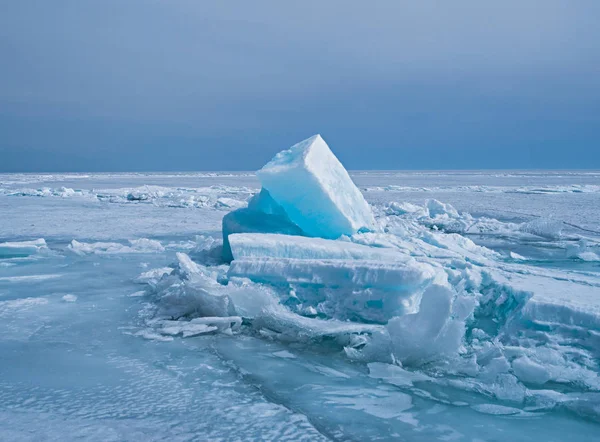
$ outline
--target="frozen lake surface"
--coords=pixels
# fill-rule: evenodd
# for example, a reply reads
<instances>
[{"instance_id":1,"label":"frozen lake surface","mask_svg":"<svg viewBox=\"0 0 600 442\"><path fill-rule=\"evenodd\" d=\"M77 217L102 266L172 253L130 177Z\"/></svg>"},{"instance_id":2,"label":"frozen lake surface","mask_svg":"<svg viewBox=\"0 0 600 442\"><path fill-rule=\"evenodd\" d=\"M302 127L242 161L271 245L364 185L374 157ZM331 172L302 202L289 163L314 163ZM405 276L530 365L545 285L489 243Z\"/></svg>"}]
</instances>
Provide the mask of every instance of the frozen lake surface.
<instances>
[{"instance_id":1,"label":"frozen lake surface","mask_svg":"<svg viewBox=\"0 0 600 442\"><path fill-rule=\"evenodd\" d=\"M347 240L404 256L420 271L444 275L457 295L450 300L435 292L428 296L429 310L404 304L407 315L392 319L378 302L359 304L370 289L366 284L360 291L334 284L324 292L300 281L287 287L255 279L243 267L236 270L249 278L237 278L220 259L221 219L230 211L243 206L261 188L254 173L0 174L0 440L115 440L341 440L589 441L600 440L600 171L362 172L350 174L371 205L383 234L358 234ZM448 317L435 316L447 307Z\"/></svg>"}]
</instances>

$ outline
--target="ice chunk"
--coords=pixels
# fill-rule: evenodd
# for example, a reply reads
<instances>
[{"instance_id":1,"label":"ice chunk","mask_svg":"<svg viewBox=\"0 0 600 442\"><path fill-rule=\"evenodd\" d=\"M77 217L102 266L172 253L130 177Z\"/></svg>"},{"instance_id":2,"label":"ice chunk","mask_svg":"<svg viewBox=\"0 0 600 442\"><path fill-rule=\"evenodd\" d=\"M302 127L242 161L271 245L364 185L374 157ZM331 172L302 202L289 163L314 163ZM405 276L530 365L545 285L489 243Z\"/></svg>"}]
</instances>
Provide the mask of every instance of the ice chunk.
<instances>
[{"instance_id":1,"label":"ice chunk","mask_svg":"<svg viewBox=\"0 0 600 442\"><path fill-rule=\"evenodd\" d=\"M316 135L278 154L257 173L263 187L260 193L250 200L248 207L231 212L224 217L222 225L223 241L223 257L227 262L233 259L229 242L229 235L237 233L278 233L290 235L300 235L335 239L345 234L350 235L362 229L373 229L375 224L374 217L368 204L343 167L320 136Z\"/></svg>"},{"instance_id":2,"label":"ice chunk","mask_svg":"<svg viewBox=\"0 0 600 442\"><path fill-rule=\"evenodd\" d=\"M568 246L566 250L566 254L567 258L576 259L589 262L600 261L600 257L590 249L588 243L585 239L581 239L578 244Z\"/></svg>"},{"instance_id":3,"label":"ice chunk","mask_svg":"<svg viewBox=\"0 0 600 442\"><path fill-rule=\"evenodd\" d=\"M380 379L388 383L402 387L412 387L414 382L432 381L433 379L428 376L418 372L408 371L399 366L377 362L368 363L369 375L370 377Z\"/></svg>"},{"instance_id":4,"label":"ice chunk","mask_svg":"<svg viewBox=\"0 0 600 442\"><path fill-rule=\"evenodd\" d=\"M436 230L440 230L447 233L461 233L465 231L470 223L468 215L466 218L462 217L452 205L433 199L427 201L427 210L428 216L424 216L420 217L420 222L425 225Z\"/></svg>"},{"instance_id":5,"label":"ice chunk","mask_svg":"<svg viewBox=\"0 0 600 442\"><path fill-rule=\"evenodd\" d=\"M273 200L268 191L262 189L260 193L254 196L250 201L247 208L239 209L228 213L223 219L222 223L223 245L223 258L227 261L231 261L233 258L230 247L229 240L229 235L234 233L271 232L280 233L290 235L302 235L303 233L299 227L291 221L281 206L280 206Z\"/></svg>"},{"instance_id":6,"label":"ice chunk","mask_svg":"<svg viewBox=\"0 0 600 442\"><path fill-rule=\"evenodd\" d=\"M40 239L30 241L14 242L0 242L0 258L5 258L22 257L31 255L47 249L47 245L44 239L40 237Z\"/></svg>"},{"instance_id":7,"label":"ice chunk","mask_svg":"<svg viewBox=\"0 0 600 442\"><path fill-rule=\"evenodd\" d=\"M268 287L253 283L245 278L229 278L227 285L222 285L218 281L225 271L217 267L208 267L200 265L192 261L189 256L183 253L176 253L178 263L176 269L162 268L148 271L158 278L138 278L138 282L145 282L151 286L149 291L156 297L158 308L157 315L162 318L205 317L241 316L250 318L259 314L268 306L279 303L275 293Z\"/></svg>"},{"instance_id":8,"label":"ice chunk","mask_svg":"<svg viewBox=\"0 0 600 442\"><path fill-rule=\"evenodd\" d=\"M139 239L129 240L130 245L129 246L114 242L106 242L86 243L73 240L67 248L74 253L82 256L89 254L100 254L104 255L117 254L142 253L156 253L163 252L165 249L159 241L144 238Z\"/></svg>"},{"instance_id":9,"label":"ice chunk","mask_svg":"<svg viewBox=\"0 0 600 442\"><path fill-rule=\"evenodd\" d=\"M512 367L515 374L521 381L528 383L541 385L547 382L550 378L549 372L546 368L530 359L526 356L522 356L512 362Z\"/></svg>"},{"instance_id":10,"label":"ice chunk","mask_svg":"<svg viewBox=\"0 0 600 442\"><path fill-rule=\"evenodd\" d=\"M324 320L299 316L280 306L274 306L266 310L253 321L252 326L263 334L283 341L294 342L320 341L333 339L343 346L350 345L356 335L368 335L380 332L382 327L378 325L357 323L333 320Z\"/></svg>"},{"instance_id":11,"label":"ice chunk","mask_svg":"<svg viewBox=\"0 0 600 442\"><path fill-rule=\"evenodd\" d=\"M267 189L273 199L281 206L288 216L306 235L327 238L336 238L342 235L351 235L362 228L373 229L375 222L370 207L359 190L352 181L347 172L320 135L315 135L278 154L257 173L263 187Z\"/></svg>"},{"instance_id":12,"label":"ice chunk","mask_svg":"<svg viewBox=\"0 0 600 442\"><path fill-rule=\"evenodd\" d=\"M421 288L434 278L434 271L427 265L411 260L401 263L364 260L320 259L260 258L234 260L229 270L229 276L247 277L254 281L277 284L288 283L338 288L345 287L350 289L371 288L396 291L398 296L404 294L408 295Z\"/></svg>"},{"instance_id":13,"label":"ice chunk","mask_svg":"<svg viewBox=\"0 0 600 442\"><path fill-rule=\"evenodd\" d=\"M422 214L426 211L423 207L419 206L406 202L390 202L384 209L384 213L389 216L399 216L409 214Z\"/></svg>"},{"instance_id":14,"label":"ice chunk","mask_svg":"<svg viewBox=\"0 0 600 442\"><path fill-rule=\"evenodd\" d=\"M234 259L229 270L229 276L240 276L264 282L279 283L297 283L322 286L362 288L381 288L411 291L434 279L435 273L431 266L421 263L406 255L392 249L370 247L349 242L273 234L234 234L230 238Z\"/></svg>"},{"instance_id":15,"label":"ice chunk","mask_svg":"<svg viewBox=\"0 0 600 442\"><path fill-rule=\"evenodd\" d=\"M452 218L458 218L459 214L457 210L451 205L446 203L443 203L435 199L427 200L427 208L429 212L429 217L434 218L440 216L446 216Z\"/></svg>"},{"instance_id":16,"label":"ice chunk","mask_svg":"<svg viewBox=\"0 0 600 442\"><path fill-rule=\"evenodd\" d=\"M211 317L195 318L189 321L159 320L152 323L161 334L172 336L182 335L184 338L191 337L214 332L220 332L230 334L241 327L242 322L241 317L233 316L231 317Z\"/></svg>"},{"instance_id":17,"label":"ice chunk","mask_svg":"<svg viewBox=\"0 0 600 442\"><path fill-rule=\"evenodd\" d=\"M370 247L346 241L342 241L271 234L235 234L230 236L234 259L228 271L228 277L245 277L260 283L266 283L279 287L295 288L295 296L299 302L304 303L304 310L339 319L356 319L377 322L385 322L394 315L413 312L421 292L437 275L434 268L396 250L391 249Z\"/></svg>"},{"instance_id":18,"label":"ice chunk","mask_svg":"<svg viewBox=\"0 0 600 442\"><path fill-rule=\"evenodd\" d=\"M173 268L167 267L161 267L144 272L138 276L135 280L135 282L145 284L156 284L164 275L168 275L173 272Z\"/></svg>"},{"instance_id":19,"label":"ice chunk","mask_svg":"<svg viewBox=\"0 0 600 442\"><path fill-rule=\"evenodd\" d=\"M562 235L562 231L564 227L564 223L560 221L551 219L539 218L523 224L519 227L522 232L548 239L560 239Z\"/></svg>"},{"instance_id":20,"label":"ice chunk","mask_svg":"<svg viewBox=\"0 0 600 442\"><path fill-rule=\"evenodd\" d=\"M395 356L404 363L422 362L445 356L451 356L457 354L462 344L465 331L465 320L472 312L475 306L475 299L456 297L450 288L439 285L431 285L423 295L418 313L397 317L390 320L387 326L391 338Z\"/></svg>"},{"instance_id":21,"label":"ice chunk","mask_svg":"<svg viewBox=\"0 0 600 442\"><path fill-rule=\"evenodd\" d=\"M371 247L346 241L338 241L319 238L311 238L278 234L267 234L256 233L252 234L232 234L229 239L234 257L236 259L265 257L273 258L318 259L360 259L406 261L407 256L391 248L385 248Z\"/></svg>"}]
</instances>

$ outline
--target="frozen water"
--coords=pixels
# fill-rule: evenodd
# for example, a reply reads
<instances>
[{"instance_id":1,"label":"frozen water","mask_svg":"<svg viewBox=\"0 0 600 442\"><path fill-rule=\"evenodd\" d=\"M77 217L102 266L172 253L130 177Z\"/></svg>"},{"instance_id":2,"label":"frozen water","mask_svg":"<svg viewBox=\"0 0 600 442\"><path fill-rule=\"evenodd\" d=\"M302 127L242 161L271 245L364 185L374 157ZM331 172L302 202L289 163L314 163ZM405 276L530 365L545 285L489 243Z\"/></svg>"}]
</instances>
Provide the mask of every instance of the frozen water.
<instances>
[{"instance_id":1,"label":"frozen water","mask_svg":"<svg viewBox=\"0 0 600 442\"><path fill-rule=\"evenodd\" d=\"M233 257L231 249L229 236L235 233L255 233L259 232L268 233L281 233L289 235L301 235L305 233L295 224L291 221L286 213L281 206L274 201L267 190L262 189L260 193L251 198L247 208L242 208L233 211L224 216L222 224L223 248L223 258L227 261L231 261Z\"/></svg>"},{"instance_id":2,"label":"frozen water","mask_svg":"<svg viewBox=\"0 0 600 442\"><path fill-rule=\"evenodd\" d=\"M435 278L436 272L434 268L392 249L370 247L350 242L276 234L232 234L230 240L234 259L228 272L228 276L245 277L255 281L287 288L294 291L294 299L302 304L303 310L312 309L336 318L345 319L352 317L379 322L385 321L396 315L414 310L420 298L421 289Z\"/></svg>"},{"instance_id":3,"label":"frozen water","mask_svg":"<svg viewBox=\"0 0 600 442\"><path fill-rule=\"evenodd\" d=\"M390 248L375 248L366 246L348 241L337 241L318 238L310 238L278 234L233 234L230 239L233 255L236 260L256 258L282 258L311 259L315 260L322 259L374 260L401 261L408 261L407 256L400 253Z\"/></svg>"},{"instance_id":4,"label":"frozen water","mask_svg":"<svg viewBox=\"0 0 600 442\"><path fill-rule=\"evenodd\" d=\"M19 257L24 257L38 253L47 249L47 245L44 239L42 238L36 240L12 242L0 242L0 259Z\"/></svg>"},{"instance_id":5,"label":"frozen water","mask_svg":"<svg viewBox=\"0 0 600 442\"><path fill-rule=\"evenodd\" d=\"M600 211L599 172L524 172L356 172L351 175L372 207L376 228L327 239L288 235L294 231L254 230L230 235L234 261L229 265L221 259L222 216L244 207L280 218L282 205L260 193L261 183L253 174L166 174L0 175L0 440L466 440L596 440L600 427Z\"/></svg>"},{"instance_id":6,"label":"frozen water","mask_svg":"<svg viewBox=\"0 0 600 442\"><path fill-rule=\"evenodd\" d=\"M342 235L350 235L363 228L374 228L374 220L368 204L359 190L355 186L347 172L320 135L315 135L279 153L257 173L262 185L285 211L292 222L301 228L307 235L328 238L336 238Z\"/></svg>"},{"instance_id":7,"label":"frozen water","mask_svg":"<svg viewBox=\"0 0 600 442\"><path fill-rule=\"evenodd\" d=\"M241 208L226 215L223 219L222 227L223 239L223 257L228 262L234 259L231 250L229 236L235 233L281 233L289 235L302 235L334 239L344 235L351 235L362 229L367 230L375 228L374 218L369 205L344 168L320 135L315 135L279 153L257 173L262 185L261 191L250 200L247 208Z\"/></svg>"}]
</instances>

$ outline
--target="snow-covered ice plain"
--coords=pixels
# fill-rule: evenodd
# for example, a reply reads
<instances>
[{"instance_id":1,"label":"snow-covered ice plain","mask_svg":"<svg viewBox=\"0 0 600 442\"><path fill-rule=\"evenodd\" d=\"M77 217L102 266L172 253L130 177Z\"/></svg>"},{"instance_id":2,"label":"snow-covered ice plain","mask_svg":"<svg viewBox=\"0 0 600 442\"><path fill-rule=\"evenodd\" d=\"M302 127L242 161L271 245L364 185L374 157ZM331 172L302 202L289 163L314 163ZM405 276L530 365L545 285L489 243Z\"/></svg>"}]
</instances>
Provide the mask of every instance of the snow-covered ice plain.
<instances>
[{"instance_id":1,"label":"snow-covered ice plain","mask_svg":"<svg viewBox=\"0 0 600 442\"><path fill-rule=\"evenodd\" d=\"M373 211L370 219L367 206L336 204L334 211L318 194L315 205L325 207L339 229L359 230L338 240L289 236L290 231L233 233L229 237L233 262L223 261L222 220L230 211L244 209L261 186L255 173L0 174L0 440L343 440L592 441L600 438L600 171L364 172L349 173ZM300 204L273 170L262 173L292 211ZM306 230L323 228L318 217L302 221Z\"/></svg>"}]
</instances>

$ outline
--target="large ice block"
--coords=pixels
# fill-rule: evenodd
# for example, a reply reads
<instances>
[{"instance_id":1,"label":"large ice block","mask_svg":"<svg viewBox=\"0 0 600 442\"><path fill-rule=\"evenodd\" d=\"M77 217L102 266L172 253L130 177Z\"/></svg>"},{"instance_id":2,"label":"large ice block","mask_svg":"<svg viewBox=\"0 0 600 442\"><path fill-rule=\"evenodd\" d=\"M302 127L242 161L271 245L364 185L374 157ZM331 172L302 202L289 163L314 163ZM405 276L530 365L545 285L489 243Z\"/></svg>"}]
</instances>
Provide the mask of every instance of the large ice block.
<instances>
[{"instance_id":1,"label":"large ice block","mask_svg":"<svg viewBox=\"0 0 600 442\"><path fill-rule=\"evenodd\" d=\"M375 248L349 242L275 234L249 233L245 234L232 234L229 239L234 259L230 268L230 275L247 277L254 280L277 282L289 282L337 286L374 287L394 289L419 287L426 281L433 280L434 272L431 266L417 262L411 257L392 249Z\"/></svg>"},{"instance_id":2,"label":"large ice block","mask_svg":"<svg viewBox=\"0 0 600 442\"><path fill-rule=\"evenodd\" d=\"M408 255L400 253L396 249L377 247L372 247L347 241L339 241L282 234L264 233L237 233L230 235L229 239L234 259L271 258L316 259L339 259L358 260L389 261L398 262L410 260Z\"/></svg>"},{"instance_id":3,"label":"large ice block","mask_svg":"<svg viewBox=\"0 0 600 442\"><path fill-rule=\"evenodd\" d=\"M383 323L394 316L414 312L423 289L436 278L436 269L394 249L370 247L346 241L275 234L246 233L230 235L229 239L234 258L228 272L228 276L247 278L258 283L264 283L293 290L294 304L301 303L307 311L318 312L328 317Z\"/></svg>"},{"instance_id":4,"label":"large ice block","mask_svg":"<svg viewBox=\"0 0 600 442\"><path fill-rule=\"evenodd\" d=\"M224 216L222 223L223 247L223 257L227 262L233 259L229 242L229 236L234 233L270 232L281 233L289 235L303 235L302 230L290 220L284 210L274 201L266 190L262 189L260 193L254 196L250 201L247 208L244 208L233 211Z\"/></svg>"},{"instance_id":5,"label":"large ice block","mask_svg":"<svg viewBox=\"0 0 600 442\"><path fill-rule=\"evenodd\" d=\"M269 283L276 285L299 284L309 286L354 289L377 289L385 291L392 291L394 297L412 296L434 279L435 274L431 267L411 259L404 262L387 262L368 260L322 259L270 258L234 259L228 272L229 277L245 277L257 282Z\"/></svg>"},{"instance_id":6,"label":"large ice block","mask_svg":"<svg viewBox=\"0 0 600 442\"><path fill-rule=\"evenodd\" d=\"M375 223L370 207L359 190L352 181L347 172L320 135L315 135L278 154L257 173L263 187L268 190L272 198L283 208L290 220L300 228L306 235L333 239L343 235L351 235L361 229L373 229Z\"/></svg>"}]
</instances>

